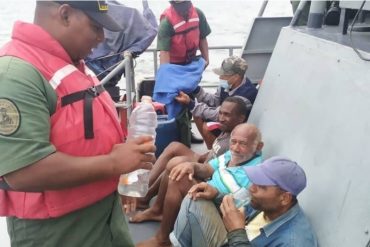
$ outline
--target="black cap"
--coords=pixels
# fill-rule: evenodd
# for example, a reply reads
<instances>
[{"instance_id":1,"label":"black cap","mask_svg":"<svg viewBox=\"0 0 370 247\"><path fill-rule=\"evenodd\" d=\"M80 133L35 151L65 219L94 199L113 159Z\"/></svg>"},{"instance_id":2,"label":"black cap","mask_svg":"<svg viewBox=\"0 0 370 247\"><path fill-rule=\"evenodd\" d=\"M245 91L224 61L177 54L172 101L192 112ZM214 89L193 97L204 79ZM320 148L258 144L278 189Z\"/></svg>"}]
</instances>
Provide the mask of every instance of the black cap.
<instances>
[{"instance_id":1,"label":"black cap","mask_svg":"<svg viewBox=\"0 0 370 247\"><path fill-rule=\"evenodd\" d=\"M85 0L87 1L53 1L62 4L67 4L74 8L81 10L93 20L100 25L108 30L117 32L123 30L123 27L118 24L109 14L108 16L108 5L106 1L105 0L101 0L89 1Z\"/></svg>"}]
</instances>

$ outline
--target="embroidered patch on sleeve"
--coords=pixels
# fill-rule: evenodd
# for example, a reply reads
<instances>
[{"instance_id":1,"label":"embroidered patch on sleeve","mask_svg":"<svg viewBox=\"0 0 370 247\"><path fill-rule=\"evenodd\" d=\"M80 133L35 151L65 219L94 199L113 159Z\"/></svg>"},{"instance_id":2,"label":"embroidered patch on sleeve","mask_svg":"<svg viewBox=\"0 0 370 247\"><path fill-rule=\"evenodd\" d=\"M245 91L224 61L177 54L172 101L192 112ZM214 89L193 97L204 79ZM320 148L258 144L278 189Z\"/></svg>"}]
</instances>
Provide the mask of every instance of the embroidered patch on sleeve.
<instances>
[{"instance_id":1,"label":"embroidered patch on sleeve","mask_svg":"<svg viewBox=\"0 0 370 247\"><path fill-rule=\"evenodd\" d=\"M20 113L16 105L10 100L6 98L0 98L0 135L8 136L14 134L18 129L20 125L20 120L21 118Z\"/></svg>"}]
</instances>

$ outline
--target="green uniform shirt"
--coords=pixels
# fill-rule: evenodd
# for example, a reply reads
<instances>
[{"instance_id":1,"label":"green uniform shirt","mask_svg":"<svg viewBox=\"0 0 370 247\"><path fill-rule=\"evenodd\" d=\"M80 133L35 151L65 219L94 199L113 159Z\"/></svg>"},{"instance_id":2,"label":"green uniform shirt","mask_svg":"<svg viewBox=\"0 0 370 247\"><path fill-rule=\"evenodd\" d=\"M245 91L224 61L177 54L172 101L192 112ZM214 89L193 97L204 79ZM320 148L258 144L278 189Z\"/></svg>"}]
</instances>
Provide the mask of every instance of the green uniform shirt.
<instances>
[{"instance_id":1,"label":"green uniform shirt","mask_svg":"<svg viewBox=\"0 0 370 247\"><path fill-rule=\"evenodd\" d=\"M18 58L6 56L8 57L0 57L0 151L0 176L27 166L55 152L55 148L50 142L50 116L55 112L57 99L57 95L47 80L30 64ZM38 220L21 219L14 217L7 217L8 230L12 246L19 247L55 247L59 246L80 247L111 247L115 246L130 247L134 246L130 236L126 220L122 211L119 198L115 192L113 194L90 206L57 218Z\"/></svg>"},{"instance_id":2,"label":"green uniform shirt","mask_svg":"<svg viewBox=\"0 0 370 247\"><path fill-rule=\"evenodd\" d=\"M0 172L0 176L27 166L55 152L55 147L49 142L50 134L50 115L55 111L57 98L55 91L39 72L31 65L18 58L6 56L8 57L0 57L0 147L1 153Z\"/></svg>"},{"instance_id":3,"label":"green uniform shirt","mask_svg":"<svg viewBox=\"0 0 370 247\"><path fill-rule=\"evenodd\" d=\"M163 18L160 23L158 32L157 45L157 50L164 51L170 51L171 45L171 39L175 32L171 24L167 19L168 18ZM198 14L199 19L199 23L200 39L203 39L211 33L211 30L209 25L204 14L200 9L196 8L196 10Z\"/></svg>"}]
</instances>

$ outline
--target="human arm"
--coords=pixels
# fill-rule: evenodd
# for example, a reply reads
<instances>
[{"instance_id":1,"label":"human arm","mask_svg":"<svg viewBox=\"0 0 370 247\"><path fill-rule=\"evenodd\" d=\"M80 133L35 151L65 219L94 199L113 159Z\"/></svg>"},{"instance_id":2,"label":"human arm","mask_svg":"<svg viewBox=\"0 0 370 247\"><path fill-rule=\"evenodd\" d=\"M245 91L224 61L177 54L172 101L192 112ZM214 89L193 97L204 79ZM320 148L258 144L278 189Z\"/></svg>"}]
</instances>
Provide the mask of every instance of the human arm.
<instances>
[{"instance_id":1,"label":"human arm","mask_svg":"<svg viewBox=\"0 0 370 247\"><path fill-rule=\"evenodd\" d=\"M155 160L153 155L147 154L155 151L155 146L149 143L152 139L151 137L139 137L128 142L114 145L113 150L108 154L89 157L78 157L65 154L57 151L36 162L25 167L5 175L5 179L12 189L23 191L37 191L61 189L76 186L95 181L104 179L133 171L140 168L147 169L151 169L151 163Z\"/></svg>"},{"instance_id":2,"label":"human arm","mask_svg":"<svg viewBox=\"0 0 370 247\"><path fill-rule=\"evenodd\" d=\"M160 51L160 64L165 64L170 62L170 55L169 51Z\"/></svg>"},{"instance_id":3,"label":"human arm","mask_svg":"<svg viewBox=\"0 0 370 247\"><path fill-rule=\"evenodd\" d=\"M193 162L186 162L174 167L171 171L169 177L171 179L175 181L179 181L183 176L188 175L189 180L192 180L194 176L200 179L206 179L212 176L214 169L208 163L204 164Z\"/></svg>"},{"instance_id":4,"label":"human arm","mask_svg":"<svg viewBox=\"0 0 370 247\"><path fill-rule=\"evenodd\" d=\"M207 161L208 156L210 155L210 151L207 152L199 156L198 161L199 163L203 163Z\"/></svg>"},{"instance_id":5,"label":"human arm","mask_svg":"<svg viewBox=\"0 0 370 247\"><path fill-rule=\"evenodd\" d=\"M195 89L194 95L196 98L198 102L200 102L204 103L209 106L216 106L220 105L221 99L220 95L221 95L220 87L219 89L218 87L215 93L211 93L207 92L201 87L197 87L196 91Z\"/></svg>"},{"instance_id":6,"label":"human arm","mask_svg":"<svg viewBox=\"0 0 370 247\"><path fill-rule=\"evenodd\" d=\"M201 199L211 200L215 198L219 193L217 189L210 185L205 182L201 182L201 183L193 185L189 190L188 193L189 197L194 200Z\"/></svg>"},{"instance_id":7,"label":"human arm","mask_svg":"<svg viewBox=\"0 0 370 247\"><path fill-rule=\"evenodd\" d=\"M160 64L170 63L170 56L171 40L172 36L174 33L174 31L168 20L165 18L163 18L160 23L158 32L157 41L157 48L160 52Z\"/></svg>"},{"instance_id":8,"label":"human arm","mask_svg":"<svg viewBox=\"0 0 370 247\"><path fill-rule=\"evenodd\" d=\"M211 33L211 29L206 18L206 17L203 12L198 8L196 8L196 10L198 14L199 20L200 40L199 45L199 49L203 58L205 59L206 63L205 68L208 66L209 62L209 54L207 36Z\"/></svg>"},{"instance_id":9,"label":"human arm","mask_svg":"<svg viewBox=\"0 0 370 247\"><path fill-rule=\"evenodd\" d=\"M182 91L180 91L178 95L175 97L176 101L177 101L182 104L187 105L189 105L191 102L193 106L194 104L194 102L189 98L191 97Z\"/></svg>"},{"instance_id":10,"label":"human arm","mask_svg":"<svg viewBox=\"0 0 370 247\"><path fill-rule=\"evenodd\" d=\"M223 220L225 227L228 232L227 236L228 240L228 246L233 247L246 247L251 246L250 242L248 239L245 229L245 217L244 213L237 209L234 203L233 199L231 195L226 195L223 199L220 209L223 216Z\"/></svg>"},{"instance_id":11,"label":"human arm","mask_svg":"<svg viewBox=\"0 0 370 247\"><path fill-rule=\"evenodd\" d=\"M205 65L204 70L209 64L209 56L208 43L207 38L202 38L204 39L200 39L199 45L199 49L203 58L205 61L206 62Z\"/></svg>"},{"instance_id":12,"label":"human arm","mask_svg":"<svg viewBox=\"0 0 370 247\"><path fill-rule=\"evenodd\" d=\"M195 101L191 99L190 98L187 94L181 91L180 92L176 97L175 96L176 101L184 105L186 105L191 112L195 117L199 117L213 121L218 121L219 102L215 102L215 101L209 103L213 103L209 105L207 103L203 102L199 102L199 100ZM209 94L209 96L214 96L211 94ZM215 100L217 96L213 98Z\"/></svg>"},{"instance_id":13,"label":"human arm","mask_svg":"<svg viewBox=\"0 0 370 247\"><path fill-rule=\"evenodd\" d=\"M50 123L50 118L55 112L57 97L54 90L50 85L33 66L17 58L11 57L1 57L0 62L1 68L7 68L6 71L0 71L0 98L8 98L5 104L14 104L16 110L12 110L12 117L15 122L19 122L19 125L14 127L14 131L6 135L0 135L0 149L2 153L2 162L0 162L0 176L3 176L12 189L24 191L41 191L51 189L62 189L92 181L103 179L108 177L117 176L122 172L126 172L141 167L151 168L143 162L153 160L153 156L144 154L155 149L154 145L144 143L153 139L150 137L144 137L125 144L118 144L114 146L110 154L88 157L76 157L57 151L55 146L50 141L51 130ZM128 160L134 160L131 165Z\"/></svg>"},{"instance_id":14,"label":"human arm","mask_svg":"<svg viewBox=\"0 0 370 247\"><path fill-rule=\"evenodd\" d=\"M220 106L214 107L209 106L204 103L195 103L194 107L191 111L192 115L196 117L201 117L199 118L205 119L209 121L217 122L218 120L219 110Z\"/></svg>"}]
</instances>

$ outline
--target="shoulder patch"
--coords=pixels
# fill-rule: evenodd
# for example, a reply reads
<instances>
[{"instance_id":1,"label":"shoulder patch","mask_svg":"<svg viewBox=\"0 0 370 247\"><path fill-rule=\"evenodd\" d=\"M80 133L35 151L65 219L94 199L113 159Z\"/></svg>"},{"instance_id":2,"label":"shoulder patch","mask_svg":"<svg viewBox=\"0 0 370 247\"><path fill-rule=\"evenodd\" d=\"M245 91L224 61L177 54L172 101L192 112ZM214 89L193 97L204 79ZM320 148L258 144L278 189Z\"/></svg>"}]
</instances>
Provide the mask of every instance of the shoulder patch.
<instances>
[{"instance_id":1,"label":"shoulder patch","mask_svg":"<svg viewBox=\"0 0 370 247\"><path fill-rule=\"evenodd\" d=\"M20 113L17 107L14 102L9 99L5 98L0 98L0 135L8 136L14 134L18 129L20 125L20 120L21 118Z\"/></svg>"}]
</instances>

